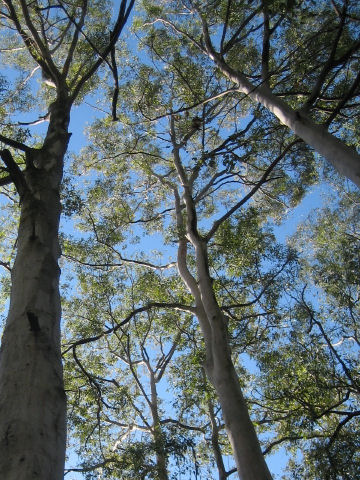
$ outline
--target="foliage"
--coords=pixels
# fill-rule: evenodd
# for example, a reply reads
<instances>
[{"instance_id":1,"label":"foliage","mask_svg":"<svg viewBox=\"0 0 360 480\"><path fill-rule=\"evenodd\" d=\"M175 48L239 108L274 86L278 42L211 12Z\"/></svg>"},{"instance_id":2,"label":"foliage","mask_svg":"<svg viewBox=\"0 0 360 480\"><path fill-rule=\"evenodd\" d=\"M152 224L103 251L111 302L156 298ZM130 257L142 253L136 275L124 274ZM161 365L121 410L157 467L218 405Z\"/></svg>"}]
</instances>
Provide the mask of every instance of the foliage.
<instances>
[{"instance_id":1,"label":"foliage","mask_svg":"<svg viewBox=\"0 0 360 480\"><path fill-rule=\"evenodd\" d=\"M69 447L79 458L77 470L86 478L166 480L182 475L198 479L236 473L218 399L205 375L206 347L198 322L197 302L178 270L182 260L197 285L201 281L196 262L196 249L189 236L189 222L204 242L212 293L226 321L228 346L265 454L285 445L289 455L288 479L347 479L359 477L358 439L359 395L359 195L341 182L338 194L300 226L289 245L279 244L274 229L323 176L312 150L278 122L267 109L249 100L204 51L204 25L226 64L257 85L264 85L295 110L302 110L356 147L359 71L357 28L359 8L355 1L327 2L273 0L264 2L222 1L208 2L142 1L132 25L138 44L117 44L116 59L124 67L118 71L119 97L114 97L112 81L104 69L82 82L106 47L112 26L110 2L99 0L89 3L89 23L83 26L66 73L66 86L79 104L100 90L97 107L109 112L111 102L117 99L117 123L113 115L96 119L87 129L88 141L82 151L69 158L62 190L64 229L61 238L63 254L63 353L66 388L69 404ZM13 121L13 116L27 113L42 118L54 97L54 90L42 81L37 57L22 48L20 37L2 24L3 40L2 63L14 69L9 81L0 81L0 115L3 135L36 148L44 135ZM28 6L32 20L45 35L55 67L60 71L76 29L70 19L81 22L82 2L47 2L48 16L40 15L37 1ZM0 169L1 192L5 198L0 236L0 264L7 270L2 282L3 297L8 294L17 216L13 187L4 183L9 171ZM25 156L12 150L16 163L24 169ZM224 458L231 458L226 470Z\"/></svg>"}]
</instances>

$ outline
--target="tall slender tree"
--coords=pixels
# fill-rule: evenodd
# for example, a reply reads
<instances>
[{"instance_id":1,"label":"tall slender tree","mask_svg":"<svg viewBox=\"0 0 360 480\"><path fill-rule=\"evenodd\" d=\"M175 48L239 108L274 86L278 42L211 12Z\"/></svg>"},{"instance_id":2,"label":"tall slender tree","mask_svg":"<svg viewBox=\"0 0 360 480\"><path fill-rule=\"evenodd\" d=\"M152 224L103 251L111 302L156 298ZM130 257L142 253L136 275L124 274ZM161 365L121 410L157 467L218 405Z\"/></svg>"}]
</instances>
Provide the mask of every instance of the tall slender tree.
<instances>
[{"instance_id":1,"label":"tall slender tree","mask_svg":"<svg viewBox=\"0 0 360 480\"><path fill-rule=\"evenodd\" d=\"M64 393L60 349L60 306L58 261L60 254L58 235L60 211L60 188L63 172L64 159L70 135L68 131L71 107L89 88L91 80L104 62L108 62L114 73L116 66L107 61L129 16L134 1L122 0L116 20L112 23L110 7L106 2L81 0L73 2L37 1L33 2L4 0L0 11L4 61L21 70L26 78L19 86L24 86L37 71L42 76L38 97L47 111L45 116L49 123L46 134L39 144L20 141L21 135L0 135L3 148L0 153L3 164L1 185L14 184L21 206L16 258L12 268L10 306L1 346L0 370L0 477L5 480L48 479L60 480L63 476L66 433L66 398ZM9 103L12 96L18 95L12 90L9 94Z\"/></svg>"},{"instance_id":2,"label":"tall slender tree","mask_svg":"<svg viewBox=\"0 0 360 480\"><path fill-rule=\"evenodd\" d=\"M180 61L174 67L178 71L194 68L191 84L187 86L181 73L164 79L155 69L141 65L136 70L135 78L126 85L122 94L128 108L121 109L131 119L129 127L122 125L121 138L115 126L111 129L108 123L94 125L92 132L94 143L81 156L85 164L101 169L101 158L107 158L109 168L104 179L100 178L90 190L87 204L95 203L91 211L85 209L83 213L98 242L104 245L116 255L116 246L127 228L131 235L131 225L163 233L174 245L177 271L190 296L176 302L179 308L191 310L198 319L205 346L204 368L217 394L240 477L246 479L271 477L262 455L261 448L249 415L232 355L228 327L229 317L238 309L250 307L257 302L276 285L277 272L267 272L262 276L261 259L252 266L259 269L250 280L260 288L250 301L241 265L236 275L244 280L240 292L234 287L232 303L226 295L220 297L214 285L215 272L211 270L220 234L224 229L228 235L223 247L236 248L229 240L232 235L241 237L240 231L232 234L231 218L252 220L252 211L246 203L256 197L266 216L266 196L277 196L291 181L292 169L287 176L287 160L296 152L303 152L302 145L295 140L274 146L278 154L274 158L262 147L267 143L257 132L257 120L255 116L240 126L237 118L233 124L227 115L227 109L231 110L232 102L219 102L216 97L205 106L196 110L197 115L176 114L160 115L157 122L147 123L146 119L158 109L165 112L171 101L173 107L182 101L184 88L196 97L201 89L212 92L217 83L216 78L197 75L202 70L185 60L182 66ZM279 258L279 275L291 261L291 257L284 256L273 250L273 259ZM156 265L140 259L135 263L144 268L157 269ZM264 241L252 244L254 252L264 248ZM224 122L232 132L227 136L220 130ZM135 121L137 115L141 119L144 114L145 124ZM242 161L249 171L241 173ZM119 262L130 263L121 254ZM129 161L125 158L131 158L132 170L128 170ZM113 192L109 203L108 191ZM274 128L271 122L268 126L270 131ZM226 303L234 304L226 309ZM220 271L226 267L219 264ZM154 281L149 274L149 283ZM137 300L142 305L142 296Z\"/></svg>"}]
</instances>

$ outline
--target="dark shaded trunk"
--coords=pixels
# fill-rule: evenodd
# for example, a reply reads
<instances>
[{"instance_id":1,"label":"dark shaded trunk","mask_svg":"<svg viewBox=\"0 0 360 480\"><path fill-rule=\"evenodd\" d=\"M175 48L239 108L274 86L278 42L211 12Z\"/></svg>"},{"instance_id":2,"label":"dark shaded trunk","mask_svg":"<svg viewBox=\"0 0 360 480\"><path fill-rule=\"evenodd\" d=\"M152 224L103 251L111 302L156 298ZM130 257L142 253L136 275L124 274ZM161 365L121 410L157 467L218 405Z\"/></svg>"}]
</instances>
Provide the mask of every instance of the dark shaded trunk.
<instances>
[{"instance_id":1,"label":"dark shaded trunk","mask_svg":"<svg viewBox=\"0 0 360 480\"><path fill-rule=\"evenodd\" d=\"M63 161L68 142L69 107L65 98L60 98L51 107L51 116L49 128L42 149L27 152L27 167L24 173L25 187L21 201L21 213L18 234L17 253L11 276L12 284L9 310L1 346L0 362L0 480L63 480L66 437L66 398L63 385L60 345L60 322L61 310L59 288L60 269L57 262L61 254L58 239L60 211L60 186L63 168Z\"/></svg>"}]
</instances>

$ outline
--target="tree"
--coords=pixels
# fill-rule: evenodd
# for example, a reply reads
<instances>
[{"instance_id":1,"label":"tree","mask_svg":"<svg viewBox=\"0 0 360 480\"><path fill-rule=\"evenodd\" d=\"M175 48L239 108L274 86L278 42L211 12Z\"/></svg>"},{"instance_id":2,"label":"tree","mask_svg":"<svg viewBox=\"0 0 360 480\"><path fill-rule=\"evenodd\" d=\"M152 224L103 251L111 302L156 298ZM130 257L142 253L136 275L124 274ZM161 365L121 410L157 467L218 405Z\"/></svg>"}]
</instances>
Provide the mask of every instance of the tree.
<instances>
[{"instance_id":1,"label":"tree","mask_svg":"<svg viewBox=\"0 0 360 480\"><path fill-rule=\"evenodd\" d=\"M259 227L272 217L279 221L286 205L295 205L315 178L313 162L308 148L266 113L266 109L251 104L246 98L239 99L237 94L218 72L209 73L207 61L195 54L186 41L180 42L164 30L152 31L147 35L140 29L141 42L149 48L149 60L144 64L131 66L119 98L122 115L122 124L119 130L107 121L97 123L91 131L92 143L76 163L84 166L86 171L99 171L100 175L89 190L86 203L92 211L83 210L82 226L93 232L95 240L107 250L108 265L135 265L146 270L167 270L139 253L130 260L122 243L142 234L163 233L164 248L176 247L178 271L191 296L178 298L170 288L163 295L164 308L169 296L185 309L194 308L201 327L205 345L204 364L220 399L226 361L234 377L226 382L234 387L221 398L223 414L241 475L246 478L245 470L261 463L261 452L257 444L257 460L242 452L238 442L249 442L249 436L240 421L239 433L231 422L237 416L230 413L226 419L227 402L233 400L237 412L241 404L244 408L245 424L250 425L245 402L234 394L239 388L239 367L234 360L242 347L270 371L279 372L281 360L297 351L299 360L306 353L290 344L283 351L275 341L282 334L286 317L282 304L286 292L293 294L287 268L294 265L294 256L288 251L272 246L269 253L263 245L272 244L271 235ZM305 429L299 432L270 439L264 449L269 452L284 441L295 442L307 435ZM282 370L275 380L269 374L266 386L261 385L266 398L275 383L287 378ZM281 353L270 362L271 354L264 360L255 352L271 350L272 341ZM267 424L274 426L266 413L256 422L259 431L265 432ZM81 261L93 265L99 264L99 258L93 259L89 250L80 254ZM319 411L325 411L332 399L319 392ZM247 400L256 416L258 398L247 393ZM330 375L325 356L321 359L325 367L319 370L318 377ZM140 295L135 311L148 308ZM271 399L261 407L261 413L271 411ZM306 423L306 412L297 410L301 422ZM304 305L296 310L299 321L303 318ZM156 274L144 276L150 284L154 284ZM291 391L283 395L283 402L291 400ZM168 277L165 273L158 282L166 282ZM260 475L269 475L263 465ZM315 360L312 356L308 362L312 367ZM106 163L107 172L101 167Z\"/></svg>"},{"instance_id":2,"label":"tree","mask_svg":"<svg viewBox=\"0 0 360 480\"><path fill-rule=\"evenodd\" d=\"M249 98L255 104L261 104L305 142L326 159L341 173L360 187L360 158L355 148L359 144L348 134L358 122L355 110L358 102L360 80L358 58L360 43L358 38L359 6L358 1L327 2L265 1L249 2L238 1L178 2L159 2L156 6L146 0L142 3L146 12L145 24L150 30L150 36L163 39L168 35L176 38L183 43L189 55L196 57L200 52L209 62L209 68L220 73L229 80L231 90L238 92L240 98ZM329 126L333 132L328 131Z\"/></svg>"},{"instance_id":3,"label":"tree","mask_svg":"<svg viewBox=\"0 0 360 480\"><path fill-rule=\"evenodd\" d=\"M90 189L86 203L89 209L83 209L84 223L93 231L95 242L106 247L119 262L127 265L132 263L149 270L162 268L144 258L130 260L118 252L125 233L128 241L131 237L131 226L145 225L145 231L161 231L175 247L177 260L170 265L177 266L179 277L190 293L190 297L183 297L176 301L177 307L193 312L198 319L205 345L204 365L208 377L218 396L225 424L236 460L239 473L242 478L270 477L242 394L238 377L231 354L228 326L229 318L236 324L239 320L234 311L244 309L258 303L264 317L273 315L272 306L277 303L276 287L291 260L291 254L275 248L268 255L279 264L268 270L263 264L264 258L255 259L260 250L266 251L265 237L268 241L273 237L259 234L260 216L247 207L239 217L235 215L259 191L258 202L266 212L267 196L277 196L289 183L297 181L287 171L286 159L303 147L295 141L281 142L275 147L278 153L275 158L268 154L259 138L256 116L240 127L237 121L226 123L231 132L229 136L221 137L221 125L226 122L226 108L231 109L231 99L229 104L218 102L217 98L207 106L197 110L192 118L171 113L165 119L160 112L171 108L165 103L169 98L173 108L183 99L178 96L186 84L180 75L161 80L157 71L147 66L138 66L135 75L123 88L121 95L121 110L125 117L120 132L107 121L97 123L92 130L93 143L76 162L79 168L84 161L85 167L99 169L101 174ZM243 285L233 287L233 301L229 304L228 292L232 283L223 287L220 278L217 288L211 270L216 265L223 272L227 248L233 251L245 225L254 222L254 235L261 238L257 244L242 245L247 254L254 257L254 264L237 264L235 277L241 278ZM191 83L200 82L205 92L216 89L217 78L206 79L198 74L192 77ZM138 123L142 113L148 119L157 108L160 113L158 123ZM82 262L99 266L98 260L88 260L93 247L88 249ZM147 308L141 296L135 306L141 310ZM239 199L239 195L248 184L251 188ZM248 168L248 173L240 174L242 163ZM226 212L221 205L221 199L226 199ZM190 94L197 95L197 91L189 86ZM252 299L246 287L251 291L256 282ZM153 275L148 274L149 282L154 283ZM101 167L106 157L106 172ZM253 270L247 279L244 271ZM245 150L244 145L251 149L252 156ZM257 314L251 311L250 318L257 318ZM217 238L223 231L223 243ZM129 156L133 169L129 171ZM116 264L110 260L109 267ZM126 129L125 121L131 124ZM218 243L224 245L217 250ZM227 155L233 155L233 162Z\"/></svg>"},{"instance_id":4,"label":"tree","mask_svg":"<svg viewBox=\"0 0 360 480\"><path fill-rule=\"evenodd\" d=\"M319 152L331 140L319 123L327 123L350 143L350 133L359 123L353 112L358 97L357 56L358 46L353 27L359 19L355 3L349 0L341 11L333 2L335 14L324 4L284 5L280 2L262 2L257 9L239 2L210 2L202 7L184 1L176 19L163 10L179 6L179 2L145 3L147 25L135 21L140 46L149 47L142 63L128 58L126 73L117 70L115 44L133 3L122 1L116 26L104 36L111 23L106 2L14 3L4 0L3 19L9 50L2 55L21 72L15 88L6 90L8 108L28 109L41 100L49 111L49 128L43 139L32 138L29 130L10 123L5 103L0 113L5 124L0 185L11 195L11 181L20 195L21 211L17 256L13 269L6 258L1 265L12 270L11 304L1 352L0 385L2 389L0 433L1 445L0 473L7 479L62 477L65 407L59 345L59 254L58 229L61 181L65 212L79 214L84 239L61 239L64 252L84 267L102 269L101 281L115 268L110 285L99 281L89 295L83 272L78 273L86 305L76 298L72 324L75 337L68 339L79 376L66 384L84 399L71 420L92 419L78 432L85 435L91 458L84 465L90 478L98 453L92 435L93 425L104 436L107 450L116 435L115 422L122 423L124 391L110 373L116 365L111 348L122 349L140 391L137 361L146 363L151 378L157 370L144 349L147 329L157 318L168 334L165 347L172 345L177 333L165 312L177 311L171 316L182 336L189 339L180 363L195 359L188 378L207 392L198 411L209 419L205 426L194 423L194 409L189 415L193 432L210 431L220 479L231 474L223 469L220 435L226 427L242 479L271 478L261 453L285 442L303 441L311 430L311 420L320 423L333 440L313 442L307 450L313 465L326 465L326 454L335 474L350 475L340 460L346 448L345 433L354 436L357 414L346 396L356 389L355 362L332 345L333 325L324 325L324 314L313 306L304 286L294 290L295 251L277 245L268 224L281 221L287 209L296 205L318 177L306 127L303 142L268 112L276 106L279 116L291 126L312 126L329 140L316 143ZM116 86L111 88L105 75L101 79L107 109L111 102L111 116L91 127L92 144L75 160L73 174L91 171L87 191L75 190L71 179L62 182L62 168L69 137L68 123L71 106L93 91L96 73L106 58ZM134 475L134 468L142 468L141 476L162 474L166 479L167 438L180 438L163 425L156 398L156 382L152 382L153 399L145 392L152 419L147 421L152 441L138 442L99 463L110 476ZM326 292L340 304L344 300L356 333L354 286L343 281L336 264L330 274L342 281L341 300L334 284ZM264 369L252 395L246 387L241 358L246 353ZM141 240L154 233L163 253L143 255ZM296 44L293 62L282 52L281 36ZM356 265L345 241L340 256L347 269ZM289 328L284 304L287 293L297 318ZM26 87L41 69L44 79L38 92ZM104 428L102 407L119 417L111 417L113 428ZM297 366L293 391L278 377L291 378L291 365ZM307 354L307 342L313 346L321 361L318 368ZM124 328L130 321L141 329L131 339ZM322 377L332 374L338 382L328 391ZM187 438L197 454L202 448L194 433ZM270 380L284 392L281 398L273 397ZM347 155L348 149L331 136L334 147ZM300 36L314 55L307 62ZM301 77L304 82L297 88L287 80ZM213 387L205 383L201 362ZM278 406L285 418L273 418ZM312 386L310 372L321 381ZM252 83L255 92L246 90L246 81ZM272 427L270 440L261 435ZM182 329L180 318L192 324ZM222 412L216 410L215 390ZM184 452L188 445L181 444L177 452ZM304 358L307 368L304 373L300 360ZM87 390L78 383L86 378ZM247 95L239 95L239 83ZM191 390L186 399L197 398ZM251 418L256 420L258 439ZM347 336L346 321L341 327Z\"/></svg>"},{"instance_id":5,"label":"tree","mask_svg":"<svg viewBox=\"0 0 360 480\"><path fill-rule=\"evenodd\" d=\"M121 325L118 319L126 308L125 288L117 306L117 291L111 287L112 273L105 272L83 280L84 295L96 298L96 302L73 299L72 318L94 318L93 322L87 321L85 327L73 321L71 327L75 335L81 330L79 342L72 341L66 350L72 352L73 360L67 362L67 386L71 408L70 426L76 435L86 439L79 449L83 462L82 468L66 470L89 472L88 475L96 475L100 466L106 478L148 478L169 480L168 465L170 457L180 457L187 445L182 445L180 436L166 427L177 422L163 400L159 388L181 340L180 331L172 339L171 324L182 323L183 319L166 315L157 315L156 311L149 308L131 315L131 322L125 322L118 328L112 328L105 336L100 333L103 324ZM94 322L98 322L100 334L87 340L83 330L94 330ZM99 295L99 283L103 289ZM74 378L74 371L80 372Z\"/></svg>"},{"instance_id":6,"label":"tree","mask_svg":"<svg viewBox=\"0 0 360 480\"><path fill-rule=\"evenodd\" d=\"M71 3L47 1L27 3L23 0L16 2L4 0L1 11L3 42L10 47L3 49L3 60L27 76L17 85L20 92L35 73L41 73L42 82L36 97L47 110L48 129L40 143L33 142L20 127L8 127L9 135L0 135L0 140L5 147L0 153L3 164L1 185L14 184L21 206L21 211L18 231L16 259L11 270L11 287L10 306L2 341L0 364L1 413L0 430L0 476L4 479L59 479L63 477L66 431L66 400L63 385L60 345L60 308L58 259L60 255L58 232L60 212L60 191L64 159L70 136L68 129L71 107L91 88L91 80L114 48L134 2L122 1L117 18L111 30L110 11L103 2L76 1ZM7 92L8 112L12 110L17 94L17 89ZM114 71L116 65L110 65Z\"/></svg>"}]
</instances>

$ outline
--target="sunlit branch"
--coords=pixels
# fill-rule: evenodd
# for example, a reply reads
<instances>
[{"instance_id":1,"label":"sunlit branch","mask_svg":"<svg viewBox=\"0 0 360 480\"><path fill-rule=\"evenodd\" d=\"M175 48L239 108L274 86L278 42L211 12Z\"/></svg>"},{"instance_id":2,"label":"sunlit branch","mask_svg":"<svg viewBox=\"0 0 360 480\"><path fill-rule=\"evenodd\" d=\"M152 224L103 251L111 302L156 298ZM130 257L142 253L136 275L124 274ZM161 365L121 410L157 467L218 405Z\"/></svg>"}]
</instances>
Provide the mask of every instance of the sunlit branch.
<instances>
[{"instance_id":1,"label":"sunlit branch","mask_svg":"<svg viewBox=\"0 0 360 480\"><path fill-rule=\"evenodd\" d=\"M29 122L17 122L17 125L22 126L35 126L45 122L49 121L50 116L48 112L46 115L41 116L36 120Z\"/></svg>"}]
</instances>

